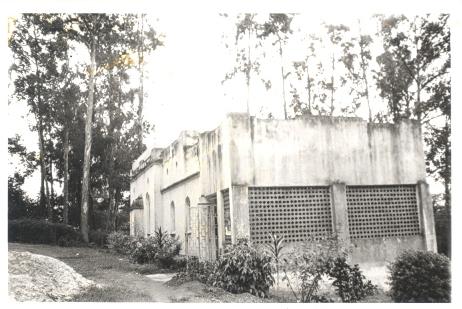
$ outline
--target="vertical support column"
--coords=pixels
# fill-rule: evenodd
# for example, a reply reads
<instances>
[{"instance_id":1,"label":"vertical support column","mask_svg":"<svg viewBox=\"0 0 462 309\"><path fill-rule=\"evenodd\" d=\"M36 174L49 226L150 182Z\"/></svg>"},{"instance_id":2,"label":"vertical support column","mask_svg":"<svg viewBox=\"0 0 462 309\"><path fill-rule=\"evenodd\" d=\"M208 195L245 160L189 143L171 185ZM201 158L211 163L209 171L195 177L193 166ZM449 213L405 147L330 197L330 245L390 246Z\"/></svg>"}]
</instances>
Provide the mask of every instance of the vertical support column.
<instances>
[{"instance_id":1,"label":"vertical support column","mask_svg":"<svg viewBox=\"0 0 462 309\"><path fill-rule=\"evenodd\" d=\"M351 241L349 232L348 217L347 207L346 190L346 183L333 183L331 186L332 212L332 216L333 232L337 235L338 239L342 242L345 247L350 247Z\"/></svg>"},{"instance_id":2,"label":"vertical support column","mask_svg":"<svg viewBox=\"0 0 462 309\"><path fill-rule=\"evenodd\" d=\"M435 228L433 208L431 196L429 190L428 184L424 181L419 181L417 185L419 201L419 205L421 217L421 226L427 251L437 252L437 246Z\"/></svg>"},{"instance_id":3,"label":"vertical support column","mask_svg":"<svg viewBox=\"0 0 462 309\"><path fill-rule=\"evenodd\" d=\"M218 252L222 252L224 241L224 214L223 199L223 195L222 191L218 190L217 193L217 214L218 236Z\"/></svg>"},{"instance_id":4,"label":"vertical support column","mask_svg":"<svg viewBox=\"0 0 462 309\"><path fill-rule=\"evenodd\" d=\"M242 238L250 238L249 208L248 186L232 185L232 189L229 194L233 196L230 200L230 208L232 224L232 244L236 243L237 239Z\"/></svg>"}]
</instances>

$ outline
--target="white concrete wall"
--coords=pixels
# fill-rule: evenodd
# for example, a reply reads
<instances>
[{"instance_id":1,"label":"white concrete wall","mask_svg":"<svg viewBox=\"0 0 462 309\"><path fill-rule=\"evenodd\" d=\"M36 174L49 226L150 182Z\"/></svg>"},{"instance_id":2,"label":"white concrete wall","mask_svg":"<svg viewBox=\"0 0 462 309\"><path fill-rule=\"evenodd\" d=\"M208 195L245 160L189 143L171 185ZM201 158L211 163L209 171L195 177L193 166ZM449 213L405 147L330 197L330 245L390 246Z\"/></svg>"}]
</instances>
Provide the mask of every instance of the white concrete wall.
<instances>
[{"instance_id":1,"label":"white concrete wall","mask_svg":"<svg viewBox=\"0 0 462 309\"><path fill-rule=\"evenodd\" d=\"M163 210L162 220L159 225L170 233L175 233L179 238L182 243L182 248L181 253L184 254L185 248L184 249L186 228L186 198L189 197L191 205L191 207L195 207L199 199L199 178L197 177L185 182L166 191L162 195L162 202L161 206ZM170 208L171 202L174 202L175 208L175 231L171 225L170 214L171 216Z\"/></svg>"},{"instance_id":2,"label":"white concrete wall","mask_svg":"<svg viewBox=\"0 0 462 309\"><path fill-rule=\"evenodd\" d=\"M250 119L243 115L232 116L231 137L231 180L233 184L240 185L273 186L314 185L328 185L339 180L349 185L394 184L413 184L425 179L424 157L419 125L415 122L406 121L397 125L385 124L367 124L363 119L353 118L312 117L293 120L274 120Z\"/></svg>"}]
</instances>

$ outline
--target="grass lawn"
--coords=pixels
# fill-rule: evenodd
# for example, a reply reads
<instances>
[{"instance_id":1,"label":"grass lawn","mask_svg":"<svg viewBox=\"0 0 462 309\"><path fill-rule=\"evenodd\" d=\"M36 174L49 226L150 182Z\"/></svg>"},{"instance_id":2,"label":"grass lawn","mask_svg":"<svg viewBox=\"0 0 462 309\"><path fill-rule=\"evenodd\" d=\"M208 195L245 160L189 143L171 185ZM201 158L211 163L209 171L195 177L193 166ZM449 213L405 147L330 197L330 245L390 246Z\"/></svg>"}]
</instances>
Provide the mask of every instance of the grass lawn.
<instances>
[{"instance_id":1,"label":"grass lawn","mask_svg":"<svg viewBox=\"0 0 462 309\"><path fill-rule=\"evenodd\" d=\"M126 257L115 255L107 250L83 247L60 247L56 246L14 243L9 243L9 250L16 251L26 251L36 254L46 255L55 258L64 262L86 278L94 281L102 287L93 288L75 297L72 301L89 302L264 302L266 301L246 293L237 295L229 293L217 288L208 287L198 282L189 282L176 287L167 286L160 282L153 281L144 275L148 274L164 272L153 265L139 265L130 263Z\"/></svg>"},{"instance_id":2,"label":"grass lawn","mask_svg":"<svg viewBox=\"0 0 462 309\"><path fill-rule=\"evenodd\" d=\"M24 251L53 257L66 263L83 276L99 284L99 288L95 287L75 297L72 301L87 302L234 302L294 302L293 295L286 289L282 288L277 291L273 288L270 292L270 299L262 299L249 294L233 294L217 288L207 286L195 281L182 284L178 286L168 286L160 282L153 281L144 275L148 274L165 272L167 271L159 269L154 265L139 265L130 263L126 257L117 255L103 249L83 247L64 247L16 243L9 243L9 250L18 251ZM362 302L391 302L390 298L380 289L378 294L367 298Z\"/></svg>"}]
</instances>

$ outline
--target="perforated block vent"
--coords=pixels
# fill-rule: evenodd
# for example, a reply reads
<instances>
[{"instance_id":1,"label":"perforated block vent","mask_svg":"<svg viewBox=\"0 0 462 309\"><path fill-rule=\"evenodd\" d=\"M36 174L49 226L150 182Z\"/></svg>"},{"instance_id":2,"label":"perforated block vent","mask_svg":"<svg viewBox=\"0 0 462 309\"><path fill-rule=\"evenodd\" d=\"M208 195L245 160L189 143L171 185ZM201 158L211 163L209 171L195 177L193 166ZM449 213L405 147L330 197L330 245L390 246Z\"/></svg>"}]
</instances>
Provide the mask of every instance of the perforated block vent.
<instances>
[{"instance_id":1,"label":"perforated block vent","mask_svg":"<svg viewBox=\"0 0 462 309\"><path fill-rule=\"evenodd\" d=\"M250 234L251 241L255 243L266 243L270 241L269 233L273 232L278 235L284 235L286 241L291 242L304 241L308 235L315 237L319 237L332 232L332 223L330 191L329 187L249 187L249 194Z\"/></svg>"},{"instance_id":2,"label":"perforated block vent","mask_svg":"<svg viewBox=\"0 0 462 309\"><path fill-rule=\"evenodd\" d=\"M390 237L416 235L420 234L419 220L419 216L417 204L416 185L395 185L391 186L346 186L349 230L351 239L382 237Z\"/></svg>"}]
</instances>

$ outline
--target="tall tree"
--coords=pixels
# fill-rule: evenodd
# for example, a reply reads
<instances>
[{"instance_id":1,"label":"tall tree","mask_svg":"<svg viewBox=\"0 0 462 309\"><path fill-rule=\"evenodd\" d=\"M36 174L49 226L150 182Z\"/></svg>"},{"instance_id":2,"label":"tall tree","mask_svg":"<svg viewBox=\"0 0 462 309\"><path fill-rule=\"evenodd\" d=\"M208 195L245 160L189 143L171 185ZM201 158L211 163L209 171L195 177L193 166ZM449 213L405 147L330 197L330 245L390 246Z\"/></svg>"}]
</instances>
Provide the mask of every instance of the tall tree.
<instances>
[{"instance_id":1,"label":"tall tree","mask_svg":"<svg viewBox=\"0 0 462 309\"><path fill-rule=\"evenodd\" d=\"M345 32L349 31L349 27L342 25L326 25L327 32L329 39L331 43L331 54L330 58L331 66L331 71L330 82L325 84L326 89L330 90L331 93L330 98L330 115L333 116L335 108L335 92L339 86L337 84L336 80L340 79L341 87L345 84L346 80L340 76L336 69L336 63L341 60L340 57L339 47L343 39Z\"/></svg>"},{"instance_id":2,"label":"tall tree","mask_svg":"<svg viewBox=\"0 0 462 309\"><path fill-rule=\"evenodd\" d=\"M306 91L306 103L303 99L298 100L297 97L300 98L297 92L297 87L293 87L292 91L294 94L293 106L295 115L305 115L303 114L313 115L316 110L318 114L323 114L322 108L320 105L325 99L322 95L322 90L319 86L322 79L322 75L323 71L322 62L319 61L318 56L321 46L321 38L312 34L307 36L307 46L306 55L303 61L297 61L292 63L296 78L303 84L303 87Z\"/></svg>"},{"instance_id":3,"label":"tall tree","mask_svg":"<svg viewBox=\"0 0 462 309\"><path fill-rule=\"evenodd\" d=\"M384 44L384 53L378 57L381 68L377 81L382 96L389 98L389 110L395 121L400 117L416 119L422 123L426 145L427 172L438 181L442 181L444 185L444 198L446 213L450 216L451 186L451 142L450 135L451 131L450 96L450 34L447 14L418 16L411 18L404 16L379 16L380 28ZM391 80L397 82L392 84Z\"/></svg>"},{"instance_id":4,"label":"tall tree","mask_svg":"<svg viewBox=\"0 0 462 309\"><path fill-rule=\"evenodd\" d=\"M66 42L58 33L56 29L60 29L60 21L54 14L23 14L16 24L16 28L8 41L15 60L12 69L14 73L15 96L21 102L27 102L30 111L34 116L36 123L32 129L37 131L39 143L39 156L41 180L40 191L40 205L47 210L48 219L52 220L53 209L50 200L50 195L47 176L49 172L47 161L48 154L46 148L47 141L54 118L49 103L55 100L60 90L52 87L53 81L59 78L57 63L65 57L65 51L68 47Z\"/></svg>"},{"instance_id":5,"label":"tall tree","mask_svg":"<svg viewBox=\"0 0 462 309\"><path fill-rule=\"evenodd\" d=\"M372 58L370 48L370 44L373 42L371 36L361 34L361 30L360 28L358 37L352 37L349 41L342 43L343 51L343 55L341 56L341 60L347 70L347 74L346 74L348 81L351 86L350 94L353 94L352 105L353 111L357 109L365 99L368 110L368 119L371 123L373 119L370 99L369 88L369 73L371 72L370 65Z\"/></svg>"},{"instance_id":6,"label":"tall tree","mask_svg":"<svg viewBox=\"0 0 462 309\"><path fill-rule=\"evenodd\" d=\"M278 45L278 50L280 58L281 65L280 67L282 83L282 93L284 113L284 118L288 119L285 84L287 78L290 73L285 73L284 66L284 55L283 51L288 39L290 34L293 32L291 28L291 23L294 15L284 14L269 14L269 20L263 24L263 28L258 37L264 38L268 38L272 36L275 38L273 45Z\"/></svg>"},{"instance_id":7,"label":"tall tree","mask_svg":"<svg viewBox=\"0 0 462 309\"><path fill-rule=\"evenodd\" d=\"M256 14L245 13L237 16L235 39L236 55L235 65L232 71L227 73L223 81L224 82L233 78L238 74L241 73L245 76L245 80L247 89L246 108L247 113L250 114L250 86L252 73L259 74L260 63L255 51L261 44L260 40L258 40L257 33L261 25L256 20Z\"/></svg>"}]
</instances>

